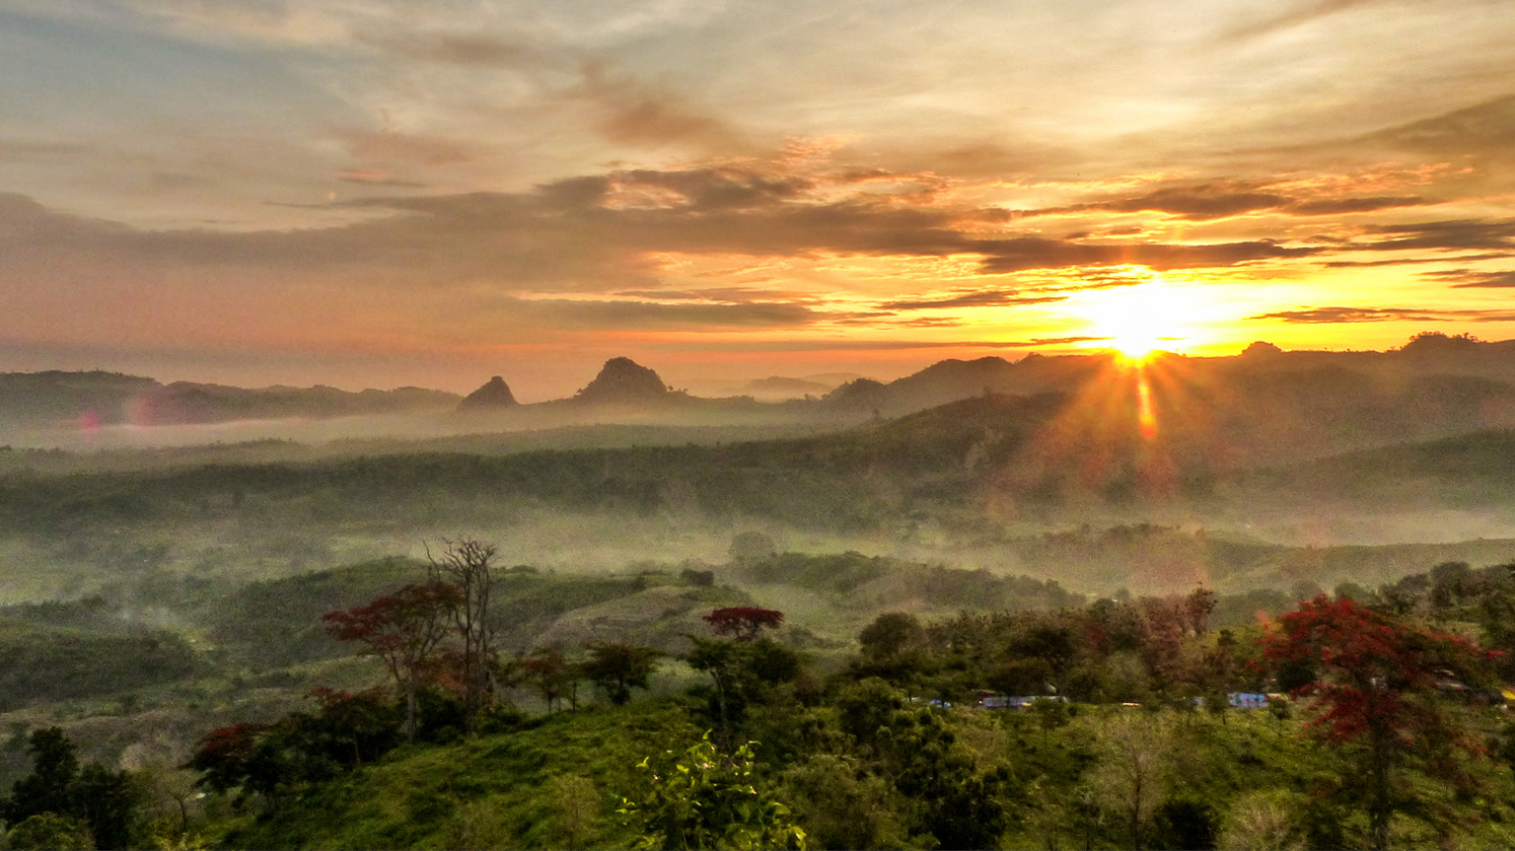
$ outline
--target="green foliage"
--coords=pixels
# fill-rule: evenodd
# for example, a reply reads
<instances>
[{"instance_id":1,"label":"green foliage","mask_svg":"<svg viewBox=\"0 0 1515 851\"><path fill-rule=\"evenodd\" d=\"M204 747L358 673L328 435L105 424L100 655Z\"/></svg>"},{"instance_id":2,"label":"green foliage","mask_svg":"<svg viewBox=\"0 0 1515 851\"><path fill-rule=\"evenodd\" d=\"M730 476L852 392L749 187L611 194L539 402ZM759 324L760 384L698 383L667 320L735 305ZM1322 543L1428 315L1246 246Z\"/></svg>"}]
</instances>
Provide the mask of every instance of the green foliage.
<instances>
[{"instance_id":1,"label":"green foliage","mask_svg":"<svg viewBox=\"0 0 1515 851\"><path fill-rule=\"evenodd\" d=\"M729 757L720 754L708 735L676 757L670 751L660 765L652 766L650 756L637 765L646 773L646 785L634 798L623 797L618 810L639 834L633 847L649 849L804 849L806 832L794 824L789 809L755 783L752 742L741 745Z\"/></svg>"},{"instance_id":2,"label":"green foliage","mask_svg":"<svg viewBox=\"0 0 1515 851\"><path fill-rule=\"evenodd\" d=\"M845 755L822 752L794 762L783 774L782 795L793 811L796 821L807 831L807 844L817 848L905 848L909 839L901 819L906 801L886 779L868 771L868 761Z\"/></svg>"},{"instance_id":3,"label":"green foliage","mask_svg":"<svg viewBox=\"0 0 1515 851\"><path fill-rule=\"evenodd\" d=\"M74 745L59 727L33 731L27 744L34 761L33 774L15 782L9 795L0 800L0 817L21 836L10 841L24 843L19 847L126 848L136 839L139 827L138 808L144 798L141 788L127 772L109 770L94 761L80 768Z\"/></svg>"},{"instance_id":4,"label":"green foliage","mask_svg":"<svg viewBox=\"0 0 1515 851\"><path fill-rule=\"evenodd\" d=\"M43 812L26 818L11 828L5 835L6 848L16 851L92 851L97 847L86 825L79 820L52 812Z\"/></svg>"},{"instance_id":5,"label":"green foliage","mask_svg":"<svg viewBox=\"0 0 1515 851\"><path fill-rule=\"evenodd\" d=\"M622 708L559 713L503 734L482 733L478 738L434 746L406 746L363 770L310 789L258 822L239 822L221 844L233 848L352 847L423 848L489 847L560 848L567 844L562 801L553 790L556 777L589 777L598 790L631 790L644 781L637 764L646 754L649 742L681 749L699 740L699 732L688 723L688 704L681 702L636 701ZM585 809L584 836L594 835L598 847L628 847L635 838L601 797L599 806Z\"/></svg>"}]
</instances>

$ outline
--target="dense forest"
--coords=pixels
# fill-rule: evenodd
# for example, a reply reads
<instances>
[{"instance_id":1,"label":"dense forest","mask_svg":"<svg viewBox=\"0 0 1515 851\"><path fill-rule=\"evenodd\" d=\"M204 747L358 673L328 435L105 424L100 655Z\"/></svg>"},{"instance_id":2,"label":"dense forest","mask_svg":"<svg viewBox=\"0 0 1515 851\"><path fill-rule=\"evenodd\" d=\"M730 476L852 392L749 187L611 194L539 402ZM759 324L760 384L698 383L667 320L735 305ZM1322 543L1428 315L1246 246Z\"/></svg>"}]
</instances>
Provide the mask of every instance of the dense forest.
<instances>
[{"instance_id":1,"label":"dense forest","mask_svg":"<svg viewBox=\"0 0 1515 851\"><path fill-rule=\"evenodd\" d=\"M189 585L164 590L157 604L198 620L213 648L195 650L175 630L128 625L119 599L14 606L4 612L8 643L32 655L8 670L5 694L23 708L94 695L97 715L62 725L11 721L9 794L0 803L10 847L1035 847L1196 848L1503 846L1515 838L1515 731L1502 709L1515 641L1515 563L1479 568L1452 561L1371 589L1349 583L1300 601L1284 594L1219 595L1203 587L1168 597L1087 597L1046 581L867 557L779 552L764 534L744 533L731 542L729 561L712 567L655 567L603 578L541 573L472 538L440 544L430 560L397 559L247 586L229 596ZM144 721L191 744L176 762L135 742L109 756L82 752L74 738L98 737L102 715L125 728ZM798 592L825 615L759 606L774 587ZM867 588L889 588L903 608L865 616L888 601L857 602ZM817 631L802 624L836 623L850 604L853 628ZM22 670L70 672L28 681Z\"/></svg>"}]
</instances>

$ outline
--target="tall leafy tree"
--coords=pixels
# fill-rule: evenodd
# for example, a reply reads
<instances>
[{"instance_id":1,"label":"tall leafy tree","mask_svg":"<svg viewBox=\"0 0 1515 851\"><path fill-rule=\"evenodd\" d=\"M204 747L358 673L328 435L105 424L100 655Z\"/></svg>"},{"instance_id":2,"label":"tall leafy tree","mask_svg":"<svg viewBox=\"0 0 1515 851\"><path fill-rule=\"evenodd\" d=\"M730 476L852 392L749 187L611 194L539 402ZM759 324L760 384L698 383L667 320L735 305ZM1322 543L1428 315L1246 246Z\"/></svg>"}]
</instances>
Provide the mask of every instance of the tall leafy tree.
<instances>
[{"instance_id":1,"label":"tall leafy tree","mask_svg":"<svg viewBox=\"0 0 1515 851\"><path fill-rule=\"evenodd\" d=\"M58 726L32 731L27 741L27 750L33 761L33 770L31 774L16 781L9 796L0 800L0 818L14 826L31 816L44 813L69 814L73 810L72 790L78 780L80 767L74 744Z\"/></svg>"},{"instance_id":2,"label":"tall leafy tree","mask_svg":"<svg viewBox=\"0 0 1515 851\"><path fill-rule=\"evenodd\" d=\"M36 832L44 822L62 824L57 818L49 820L42 817L60 817L84 826L97 848L125 848L133 842L138 822L137 813L143 797L138 785L127 771L110 771L94 761L80 769L74 744L60 728L52 727L32 732L27 746L34 762L33 773L15 782L10 795L0 800L0 818L13 828L30 822L29 828ZM56 831L45 833L51 837Z\"/></svg>"},{"instance_id":3,"label":"tall leafy tree","mask_svg":"<svg viewBox=\"0 0 1515 851\"><path fill-rule=\"evenodd\" d=\"M393 594L379 597L367 605L353 609L328 612L322 619L330 635L337 640L363 644L365 653L380 658L406 703L406 735L413 739L417 731L418 690L432 672L437 650L451 632L453 613L463 602L463 594L456 585L434 581L406 586Z\"/></svg>"},{"instance_id":4,"label":"tall leafy tree","mask_svg":"<svg viewBox=\"0 0 1515 851\"><path fill-rule=\"evenodd\" d=\"M720 638L707 638L689 635L694 647L684 659L692 668L710 673L714 687L714 714L719 724L719 739L722 747L729 750L733 745L733 732L745 709L747 703L768 685L793 680L800 670L801 660L794 652L761 635L763 629L778 628L785 618L781 611L750 607L728 607L713 610L703 618Z\"/></svg>"},{"instance_id":5,"label":"tall leafy tree","mask_svg":"<svg viewBox=\"0 0 1515 851\"><path fill-rule=\"evenodd\" d=\"M1441 687L1453 676L1472 683L1480 680L1492 656L1466 640L1402 621L1344 598L1333 601L1321 596L1279 619L1279 628L1265 639L1265 658L1277 669L1312 669L1315 679L1293 689L1296 696L1308 697L1318 714L1311 724L1323 740L1348 758L1351 772L1334 790L1335 798L1368 816L1366 839L1372 849L1388 848L1393 815L1400 812L1438 825L1451 816L1400 776L1411 771L1466 790L1473 781L1457 757L1459 752L1476 753L1479 744L1459 725Z\"/></svg>"}]
</instances>

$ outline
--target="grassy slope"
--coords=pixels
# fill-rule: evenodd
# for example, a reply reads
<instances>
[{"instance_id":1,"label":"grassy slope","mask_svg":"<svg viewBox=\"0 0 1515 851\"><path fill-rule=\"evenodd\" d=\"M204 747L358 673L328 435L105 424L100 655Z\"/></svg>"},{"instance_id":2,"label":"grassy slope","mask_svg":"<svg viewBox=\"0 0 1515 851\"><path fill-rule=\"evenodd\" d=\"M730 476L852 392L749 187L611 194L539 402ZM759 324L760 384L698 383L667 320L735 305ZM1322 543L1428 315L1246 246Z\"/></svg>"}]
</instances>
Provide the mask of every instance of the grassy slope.
<instances>
[{"instance_id":1,"label":"grassy slope","mask_svg":"<svg viewBox=\"0 0 1515 851\"><path fill-rule=\"evenodd\" d=\"M265 819L243 819L222 841L225 848L416 848L497 847L542 848L565 847L567 837L551 791L553 777L584 776L593 781L598 807L591 832L598 847L627 847L633 837L615 819L617 795L632 792L639 780L635 766L645 757L694 743L700 737L682 701L643 702L621 710L597 709L552 715L529 729L444 747L406 749Z\"/></svg>"},{"instance_id":2,"label":"grassy slope","mask_svg":"<svg viewBox=\"0 0 1515 851\"><path fill-rule=\"evenodd\" d=\"M458 745L401 751L261 820L244 817L221 839L227 848L333 848L566 847L565 823L552 780L565 775L589 778L599 802L588 847L627 847L633 838L614 813L619 794L633 794L642 780L633 766L647 756L684 747L699 736L682 705L670 699L556 715L525 731L489 736ZM1309 792L1342 770L1335 755L1310 739L1299 719L1280 721L1261 711L1230 711L1224 723L1206 715L1165 712L1154 719L1138 708L1084 707L1071 725L1044 735L1029 715L955 710L951 722L979 765L1009 764L1017 780L1007 800L1015 816L1001 841L1006 848L1082 847L1088 837L1068 809L1080 785L1090 783L1095 757L1107 759L1111 732L1126 715L1165 726L1172 737L1156 800L1186 798L1207 803L1223 818L1246 793L1272 789L1291 807L1308 807ZM1453 839L1468 847L1509 847L1515 839L1509 802L1515 799L1509 771L1482 759L1473 766L1493 795L1455 803L1465 824ZM1109 812L1093 829L1093 847L1123 847L1126 835L1119 817ZM796 813L806 813L808 801L789 800ZM1433 836L1402 836L1415 847ZM777 778L787 766L769 766L768 777ZM1495 721L1480 717L1475 724L1489 727Z\"/></svg>"}]
</instances>

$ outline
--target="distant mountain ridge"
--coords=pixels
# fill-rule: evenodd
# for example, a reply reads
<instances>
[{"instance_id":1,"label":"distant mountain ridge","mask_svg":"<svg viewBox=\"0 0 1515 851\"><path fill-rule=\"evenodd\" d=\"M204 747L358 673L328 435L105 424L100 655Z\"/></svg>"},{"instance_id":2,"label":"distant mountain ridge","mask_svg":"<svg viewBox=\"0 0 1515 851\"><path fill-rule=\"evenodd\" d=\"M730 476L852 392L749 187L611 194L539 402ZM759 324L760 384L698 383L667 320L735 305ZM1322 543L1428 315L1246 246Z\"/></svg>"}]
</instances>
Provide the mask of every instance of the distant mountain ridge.
<instances>
[{"instance_id":1,"label":"distant mountain ridge","mask_svg":"<svg viewBox=\"0 0 1515 851\"><path fill-rule=\"evenodd\" d=\"M1209 383L1236 381L1267 382L1262 376L1285 374L1325 375L1330 371L1347 371L1381 384L1407 381L1417 376L1451 376L1484 379L1515 385L1515 341L1485 342L1466 337L1430 332L1415 336L1403 348L1379 352L1286 351L1266 342L1253 343L1240 355L1225 357L1194 357L1158 352L1151 359L1151 371L1183 373L1193 380ZM1041 355L1033 353L1013 362L995 355L972 360L948 359L886 384L866 378L848 382L825 396L823 401L835 406L877 410L885 418L988 392L1022 395L1074 391L1109 372L1118 356L1104 352L1086 355Z\"/></svg>"},{"instance_id":2,"label":"distant mountain ridge","mask_svg":"<svg viewBox=\"0 0 1515 851\"><path fill-rule=\"evenodd\" d=\"M1071 398L1100 397L1129 406L1130 370L1109 352L1083 355L1029 355L1013 362L994 356L970 360L947 359L889 383L858 378L821 395L761 403L752 397L704 398L671 388L656 371L624 357L610 358L591 382L568 398L521 405L498 375L468 396L418 388L348 392L329 387L252 389L182 382L165 385L151 378L98 371L0 374L0 422L40 424L195 424L266 418L327 418L366 414L474 412L497 416L514 428L625 421L718 425L745 422L846 424L897 417L989 393L1028 397L1055 392ZM1284 351L1268 343L1255 343L1238 356L1205 358L1157 353L1143 368L1163 433L1190 455L1200 454L1223 466L1287 456L1336 452L1400 441L1427 439L1515 424L1515 341L1490 343L1432 332L1416 336L1404 348L1383 352ZM764 386L808 386L794 379L763 378Z\"/></svg>"},{"instance_id":3,"label":"distant mountain ridge","mask_svg":"<svg viewBox=\"0 0 1515 851\"><path fill-rule=\"evenodd\" d=\"M144 426L216 423L236 420L298 417L317 418L445 410L457 404L457 394L409 386L387 391L369 389L353 392L321 385L305 388L274 386L258 389L187 382L161 383L151 378L101 371L75 372L51 371L34 373L0 373L0 420L34 424L73 423L81 426L131 424Z\"/></svg>"}]
</instances>

